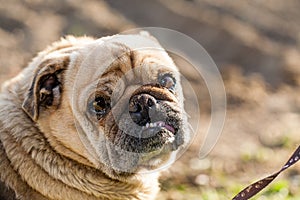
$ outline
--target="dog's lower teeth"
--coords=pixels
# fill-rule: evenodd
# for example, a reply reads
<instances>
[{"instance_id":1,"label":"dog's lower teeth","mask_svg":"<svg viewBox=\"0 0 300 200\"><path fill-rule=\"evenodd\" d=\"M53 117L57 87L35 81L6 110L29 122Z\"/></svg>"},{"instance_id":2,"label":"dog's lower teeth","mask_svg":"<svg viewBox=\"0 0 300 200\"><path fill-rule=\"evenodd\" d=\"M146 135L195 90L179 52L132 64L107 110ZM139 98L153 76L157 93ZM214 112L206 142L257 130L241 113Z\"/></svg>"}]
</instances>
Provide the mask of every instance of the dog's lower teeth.
<instances>
[{"instance_id":1,"label":"dog's lower teeth","mask_svg":"<svg viewBox=\"0 0 300 200\"><path fill-rule=\"evenodd\" d=\"M148 123L144 126L143 125L142 130L144 130L148 128L163 127L167 126L166 125L165 122L159 121L160 122Z\"/></svg>"}]
</instances>

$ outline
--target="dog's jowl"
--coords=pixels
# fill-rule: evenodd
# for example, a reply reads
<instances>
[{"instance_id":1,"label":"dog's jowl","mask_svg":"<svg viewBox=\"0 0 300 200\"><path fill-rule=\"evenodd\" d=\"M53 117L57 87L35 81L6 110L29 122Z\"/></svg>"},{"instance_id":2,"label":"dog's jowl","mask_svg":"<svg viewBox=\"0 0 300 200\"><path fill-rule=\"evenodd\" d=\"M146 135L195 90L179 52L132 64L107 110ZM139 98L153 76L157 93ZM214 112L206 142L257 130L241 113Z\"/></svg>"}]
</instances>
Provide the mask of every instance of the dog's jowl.
<instances>
[{"instance_id":1,"label":"dog's jowl","mask_svg":"<svg viewBox=\"0 0 300 200\"><path fill-rule=\"evenodd\" d=\"M18 76L4 83L0 95L0 200L10 199L37 200L120 199L153 200L159 190L158 181L159 171L173 161L177 153L186 146L189 139L187 120L183 104L183 97L179 73L175 64L155 38L146 33L132 35L118 35L97 39L68 37L53 44L38 54Z\"/></svg>"}]
</instances>

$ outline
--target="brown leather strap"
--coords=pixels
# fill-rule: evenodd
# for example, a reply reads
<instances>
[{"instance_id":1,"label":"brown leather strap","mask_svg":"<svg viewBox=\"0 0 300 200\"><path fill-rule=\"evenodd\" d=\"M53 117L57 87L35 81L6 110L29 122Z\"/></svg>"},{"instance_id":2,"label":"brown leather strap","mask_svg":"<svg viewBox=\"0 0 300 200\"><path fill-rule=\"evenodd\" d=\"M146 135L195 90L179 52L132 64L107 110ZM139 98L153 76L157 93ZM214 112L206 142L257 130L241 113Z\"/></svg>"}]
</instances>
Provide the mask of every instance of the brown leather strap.
<instances>
[{"instance_id":1,"label":"brown leather strap","mask_svg":"<svg viewBox=\"0 0 300 200\"><path fill-rule=\"evenodd\" d=\"M277 172L271 175L252 184L244 189L235 196L232 200L247 200L252 197L258 193L274 180L279 174L297 162L300 158L300 146L298 146L294 153L283 167Z\"/></svg>"}]
</instances>

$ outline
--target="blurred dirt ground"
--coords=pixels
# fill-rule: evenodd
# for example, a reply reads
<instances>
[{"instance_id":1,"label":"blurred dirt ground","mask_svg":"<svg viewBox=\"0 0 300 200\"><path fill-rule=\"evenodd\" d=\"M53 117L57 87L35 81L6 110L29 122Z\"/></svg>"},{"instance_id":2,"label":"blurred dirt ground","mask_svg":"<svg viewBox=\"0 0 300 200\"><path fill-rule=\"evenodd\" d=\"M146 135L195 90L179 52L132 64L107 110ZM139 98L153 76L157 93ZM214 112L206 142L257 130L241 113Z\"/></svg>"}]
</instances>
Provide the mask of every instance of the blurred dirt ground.
<instances>
[{"instance_id":1,"label":"blurred dirt ground","mask_svg":"<svg viewBox=\"0 0 300 200\"><path fill-rule=\"evenodd\" d=\"M97 37L114 34L131 28L152 26L170 28L188 35L196 40L206 49L218 66L224 79L228 104L226 121L222 135L216 146L209 156L202 160L198 159L199 148L208 122L207 95L200 100L203 124L200 129L200 133L190 148L163 176L161 180L162 190L158 198L163 200L180 199L230 199L244 186L279 169L300 142L300 65L300 0L250 0L238 1L226 0L222 1L214 0L155 0L151 1L141 0L110 0L106 1L96 0L43 0L14 0L8 1L0 0L0 83L16 75L36 53L64 35L85 35ZM255 199L300 199L300 163L282 175Z\"/></svg>"}]
</instances>

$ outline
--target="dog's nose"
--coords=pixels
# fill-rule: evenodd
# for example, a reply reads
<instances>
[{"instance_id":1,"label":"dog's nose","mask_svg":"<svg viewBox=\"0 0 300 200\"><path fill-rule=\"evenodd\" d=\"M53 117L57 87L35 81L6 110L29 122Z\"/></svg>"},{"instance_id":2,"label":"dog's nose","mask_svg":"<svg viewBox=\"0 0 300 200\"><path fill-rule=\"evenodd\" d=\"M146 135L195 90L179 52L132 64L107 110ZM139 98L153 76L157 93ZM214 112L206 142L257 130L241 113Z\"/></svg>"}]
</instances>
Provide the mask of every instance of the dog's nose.
<instances>
[{"instance_id":1,"label":"dog's nose","mask_svg":"<svg viewBox=\"0 0 300 200\"><path fill-rule=\"evenodd\" d=\"M130 100L129 105L129 112L131 117L134 122L140 126L145 126L146 124L151 122L150 115L149 117L149 113L156 105L156 99L152 96L148 94L136 94L138 95L134 95Z\"/></svg>"}]
</instances>

